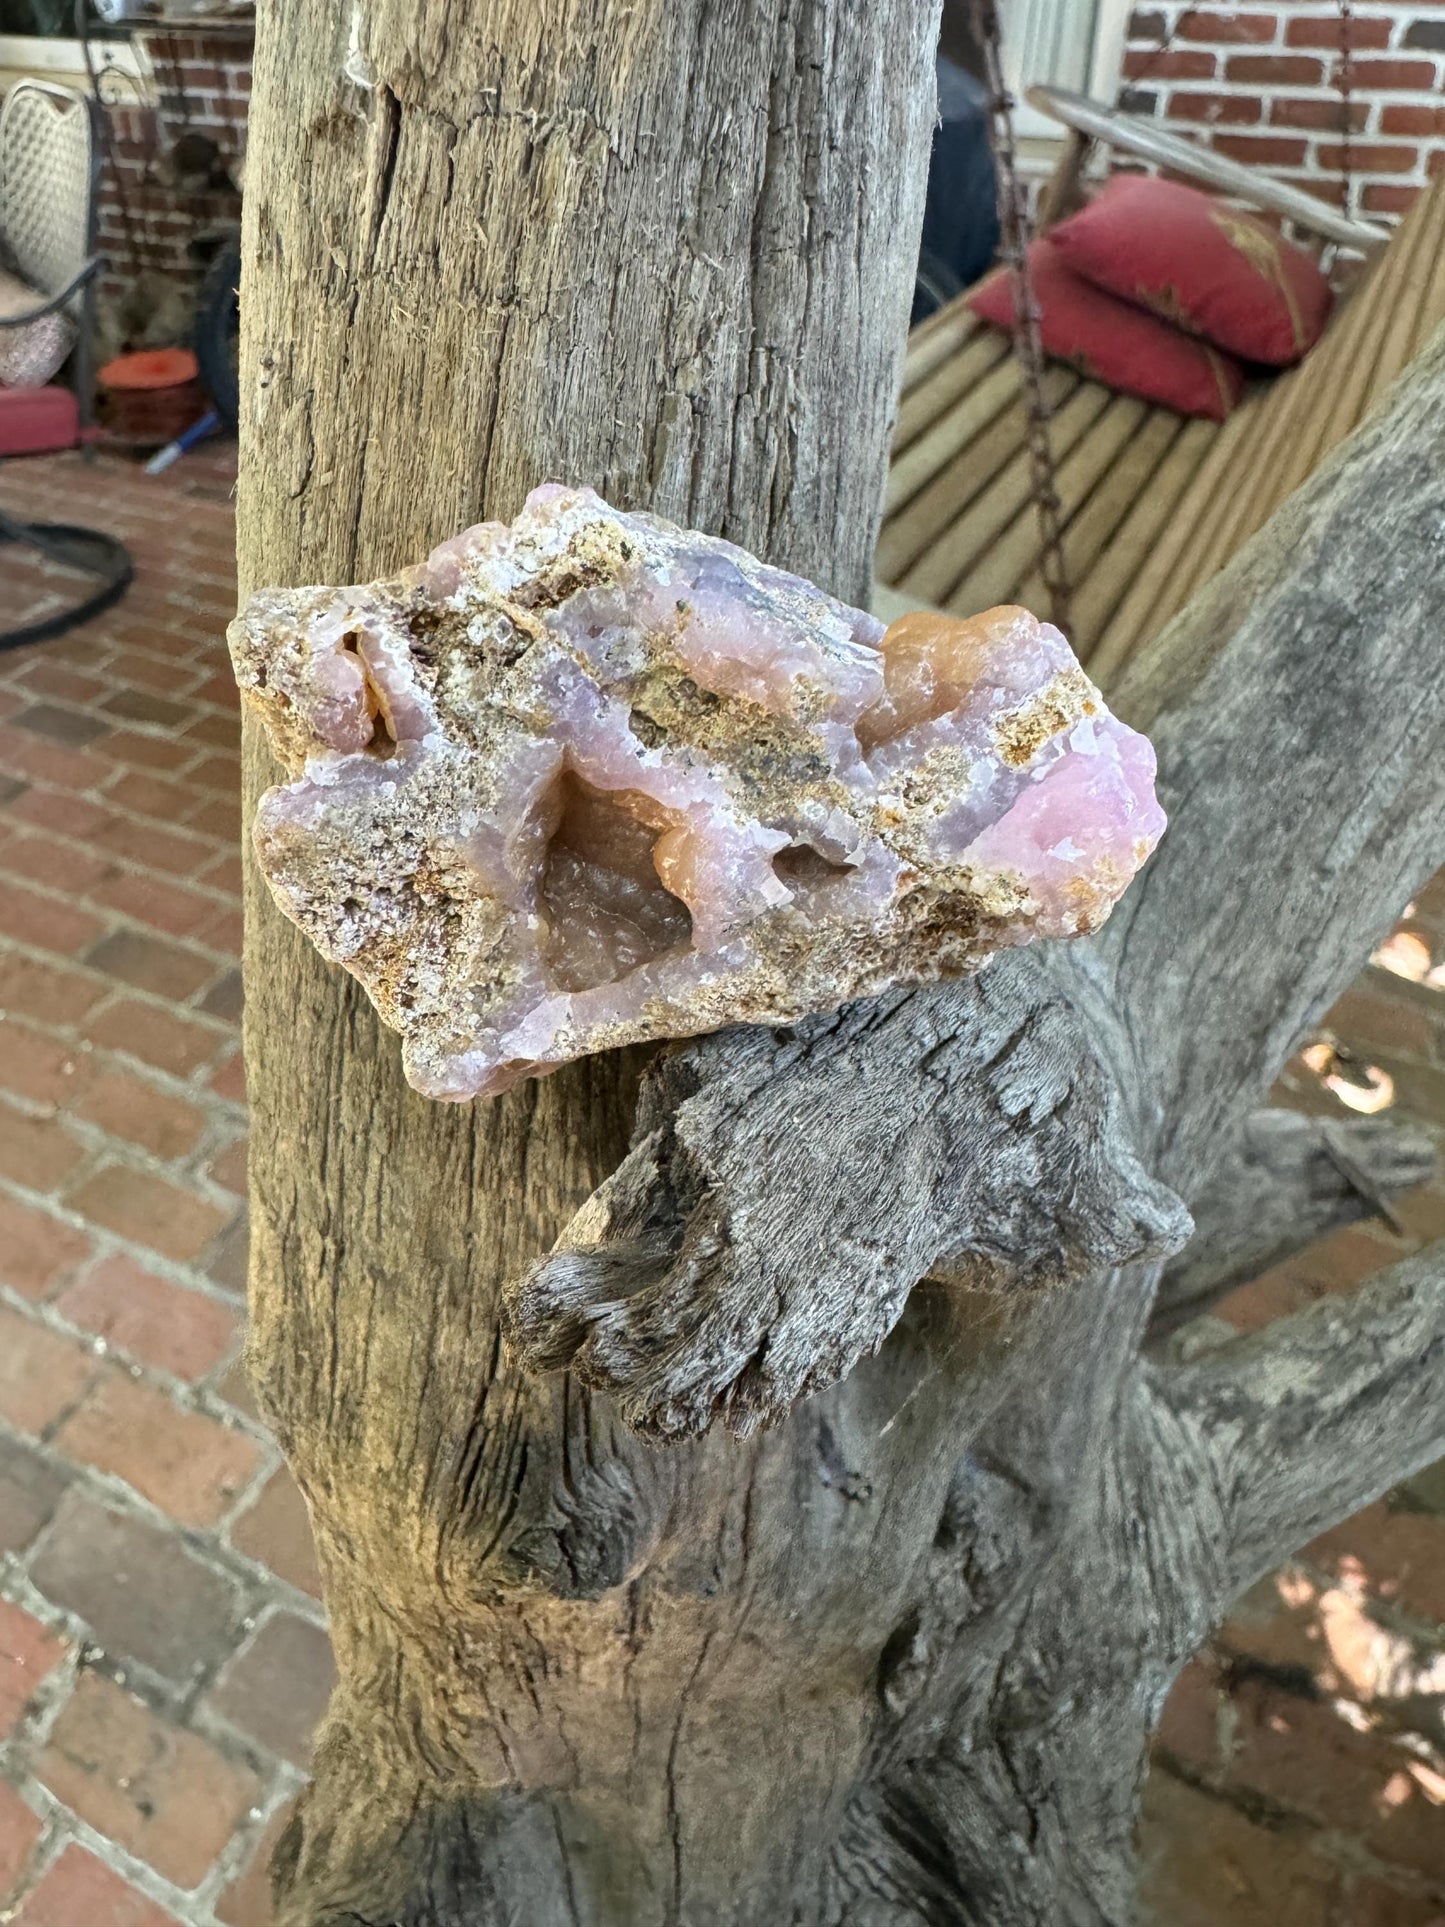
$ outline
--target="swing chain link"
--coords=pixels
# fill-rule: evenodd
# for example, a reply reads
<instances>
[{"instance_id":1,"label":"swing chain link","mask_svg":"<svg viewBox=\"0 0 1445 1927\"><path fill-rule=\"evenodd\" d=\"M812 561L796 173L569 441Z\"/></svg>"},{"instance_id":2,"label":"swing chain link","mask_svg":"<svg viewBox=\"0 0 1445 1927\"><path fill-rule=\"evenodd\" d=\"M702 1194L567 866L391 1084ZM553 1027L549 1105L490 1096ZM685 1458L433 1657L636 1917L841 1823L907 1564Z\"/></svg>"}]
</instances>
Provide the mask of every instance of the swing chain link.
<instances>
[{"instance_id":1,"label":"swing chain link","mask_svg":"<svg viewBox=\"0 0 1445 1927\"><path fill-rule=\"evenodd\" d=\"M1338 0L1340 40L1340 56L1336 77L1341 109L1340 154L1340 170L1343 194L1343 211L1348 216L1353 212L1351 205L1353 181L1352 152L1353 88L1353 0Z\"/></svg>"},{"instance_id":2,"label":"swing chain link","mask_svg":"<svg viewBox=\"0 0 1445 1927\"><path fill-rule=\"evenodd\" d=\"M1008 271L1013 304L1014 347L1025 398L1033 499L1041 537L1040 572L1049 596L1051 621L1067 632L1069 616L1069 584L1062 540L1062 513L1050 428L1052 409L1045 391L1039 310L1033 286L1028 255L1029 227L1026 196L1019 173L1013 123L1013 100L1003 77L998 0L970 0L975 36L982 51L989 94L992 141L996 169L1001 258Z\"/></svg>"}]
</instances>

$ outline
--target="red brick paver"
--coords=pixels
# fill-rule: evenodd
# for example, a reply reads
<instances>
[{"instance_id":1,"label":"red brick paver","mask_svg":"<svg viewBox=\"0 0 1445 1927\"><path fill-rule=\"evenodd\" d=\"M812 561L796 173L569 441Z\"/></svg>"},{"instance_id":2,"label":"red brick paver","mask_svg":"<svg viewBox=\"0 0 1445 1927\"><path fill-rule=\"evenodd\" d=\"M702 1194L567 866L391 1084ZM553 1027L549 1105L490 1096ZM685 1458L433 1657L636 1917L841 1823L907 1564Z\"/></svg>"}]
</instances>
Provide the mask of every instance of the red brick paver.
<instances>
[{"instance_id":1,"label":"red brick paver","mask_svg":"<svg viewBox=\"0 0 1445 1927\"><path fill-rule=\"evenodd\" d=\"M253 1849L251 1858L241 1873L221 1895L216 1904L216 1918L226 1927L270 1927L273 1920L270 1869L271 1858L294 1812L294 1803L289 1803L276 1813Z\"/></svg>"},{"instance_id":2,"label":"red brick paver","mask_svg":"<svg viewBox=\"0 0 1445 1927\"><path fill-rule=\"evenodd\" d=\"M85 1623L91 1637L113 1660L138 1661L167 1680L185 1685L204 1677L234 1649L243 1623L244 1588L227 1573L196 1555L178 1534L134 1510L103 1507L78 1482L62 1500L46 1538L30 1563L30 1578L46 1598ZM310 1627L316 1638L325 1639L319 1628Z\"/></svg>"},{"instance_id":3,"label":"red brick paver","mask_svg":"<svg viewBox=\"0 0 1445 1927\"><path fill-rule=\"evenodd\" d=\"M264 1450L244 1431L197 1410L186 1409L159 1384L146 1383L112 1368L101 1377L54 1434L57 1447L73 1462L116 1477L183 1526L217 1525L253 1480L264 1461Z\"/></svg>"},{"instance_id":4,"label":"red brick paver","mask_svg":"<svg viewBox=\"0 0 1445 1927\"><path fill-rule=\"evenodd\" d=\"M196 1887L215 1863L262 1786L255 1771L224 1756L199 1735L177 1726L109 1679L89 1671L82 1675L55 1725L35 1770L40 1781L82 1819L184 1890Z\"/></svg>"},{"instance_id":5,"label":"red brick paver","mask_svg":"<svg viewBox=\"0 0 1445 1927\"><path fill-rule=\"evenodd\" d=\"M35 1299L43 1296L70 1275L91 1250L91 1240L83 1230L58 1218L51 1210L28 1205L13 1196L0 1194L0 1282L23 1297Z\"/></svg>"},{"instance_id":6,"label":"red brick paver","mask_svg":"<svg viewBox=\"0 0 1445 1927\"><path fill-rule=\"evenodd\" d=\"M298 1589L320 1599L321 1578L304 1501L288 1471L284 1467L275 1474L251 1507L233 1523L230 1536L233 1547L272 1569Z\"/></svg>"},{"instance_id":7,"label":"red brick paver","mask_svg":"<svg viewBox=\"0 0 1445 1927\"><path fill-rule=\"evenodd\" d=\"M24 1556L53 1515L68 1483L65 1470L47 1461L39 1452L15 1439L6 1437L0 1459L0 1555Z\"/></svg>"},{"instance_id":8,"label":"red brick paver","mask_svg":"<svg viewBox=\"0 0 1445 1927\"><path fill-rule=\"evenodd\" d=\"M14 1732L49 1675L65 1655L65 1643L27 1611L0 1598L0 1740Z\"/></svg>"},{"instance_id":9,"label":"red brick paver","mask_svg":"<svg viewBox=\"0 0 1445 1927\"><path fill-rule=\"evenodd\" d=\"M283 1612L267 1621L225 1669L209 1699L211 1709L275 1754L303 1767L309 1756L312 1735L325 1709L335 1682L334 1665L327 1636L311 1620Z\"/></svg>"},{"instance_id":10,"label":"red brick paver","mask_svg":"<svg viewBox=\"0 0 1445 1927\"><path fill-rule=\"evenodd\" d=\"M42 1831L42 1822L34 1811L11 1786L0 1782L0 1906L4 1903L20 1884Z\"/></svg>"},{"instance_id":11,"label":"red brick paver","mask_svg":"<svg viewBox=\"0 0 1445 1927\"><path fill-rule=\"evenodd\" d=\"M176 1927L176 1917L155 1903L94 1855L77 1846L69 1846L36 1886L15 1919L15 1927Z\"/></svg>"},{"instance_id":12,"label":"red brick paver","mask_svg":"<svg viewBox=\"0 0 1445 1927\"><path fill-rule=\"evenodd\" d=\"M52 1299L56 1312L80 1328L92 1331L139 1362L188 1380L199 1379L231 1350L239 1323L236 1309L219 1298L153 1274L125 1254L115 1253L91 1266Z\"/></svg>"}]
</instances>

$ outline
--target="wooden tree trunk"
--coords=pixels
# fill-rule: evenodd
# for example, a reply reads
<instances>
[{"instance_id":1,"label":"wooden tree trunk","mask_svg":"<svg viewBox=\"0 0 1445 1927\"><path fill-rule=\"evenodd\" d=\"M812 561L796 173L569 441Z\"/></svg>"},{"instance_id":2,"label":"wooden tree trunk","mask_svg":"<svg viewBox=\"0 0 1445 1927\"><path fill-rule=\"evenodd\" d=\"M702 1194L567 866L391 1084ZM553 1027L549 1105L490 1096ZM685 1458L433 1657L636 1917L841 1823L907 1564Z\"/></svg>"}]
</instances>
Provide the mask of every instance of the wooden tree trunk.
<instances>
[{"instance_id":1,"label":"wooden tree trunk","mask_svg":"<svg viewBox=\"0 0 1445 1927\"><path fill-rule=\"evenodd\" d=\"M621 1434L605 1400L522 1378L499 1344L499 1285L537 1255L627 1149L638 1061L599 1058L486 1106L441 1108L411 1093L364 997L323 965L253 885L248 915L248 1073L253 1121L252 1371L314 1513L342 1682L318 1753L317 1782L287 1849L287 1921L779 1922L815 1890L867 1737L870 1677L893 1621L885 1600L850 1599L861 1557L890 1561L889 1531L860 1530L846 1475L820 1480L807 1436L656 1454ZM935 0L728 0L351 0L270 0L259 21L246 193L240 561L243 587L376 575L485 515L510 517L539 480L588 481L621 506L657 508L864 600L916 251L930 122ZM255 730L247 732L250 795L275 777Z\"/></svg>"},{"instance_id":2,"label":"wooden tree trunk","mask_svg":"<svg viewBox=\"0 0 1445 1927\"><path fill-rule=\"evenodd\" d=\"M1175 624L1120 697L1158 742L1171 832L1099 941L1008 956L973 981L883 997L799 1026L697 1039L645 1071L641 1134L629 1149L641 1061L598 1058L490 1104L450 1110L413 1096L360 991L327 970L253 886L248 923L248 1073L253 1104L253 1370L315 1516L341 1675L307 1797L277 1856L284 1927L1117 1927L1132 1914L1131 1834L1148 1733L1180 1664L1240 1590L1275 1558L1445 1449L1445 1268L1430 1253L1277 1328L1179 1365L1150 1345L1151 1318L1208 1294L1423 1169L1422 1145L1379 1125L1322 1138L1254 1112L1282 1060L1442 850L1445 729L1439 529L1445 525L1445 337L1362 430ZM911 280L930 115L931 0L351 0L269 0L260 25L247 197L241 551L243 584L350 581L394 567L551 474L724 534L861 600ZM659 1341L703 1301L742 1354L853 1358L898 1319L878 1354L744 1444L707 1429L740 1358L688 1360L695 1442L652 1449L622 1423L657 1401ZM561 1277L575 1316L611 1319L616 1400L522 1372L501 1339L501 1292L520 1277L542 1354ZM1186 1232L1185 1198L1201 1227L1159 1296L1161 1261ZM646 1226L646 1289L619 1297L619 1265L636 1266ZM275 774L248 731L250 795Z\"/></svg>"}]
</instances>

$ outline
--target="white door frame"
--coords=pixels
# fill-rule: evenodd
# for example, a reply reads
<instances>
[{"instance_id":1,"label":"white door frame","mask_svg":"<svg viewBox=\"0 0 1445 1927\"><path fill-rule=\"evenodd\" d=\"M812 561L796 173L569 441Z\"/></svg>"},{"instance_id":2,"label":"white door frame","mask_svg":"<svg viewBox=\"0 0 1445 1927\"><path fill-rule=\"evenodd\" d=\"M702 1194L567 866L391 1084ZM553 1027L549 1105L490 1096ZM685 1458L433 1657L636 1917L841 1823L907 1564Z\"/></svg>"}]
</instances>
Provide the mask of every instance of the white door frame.
<instances>
[{"instance_id":1,"label":"white door frame","mask_svg":"<svg viewBox=\"0 0 1445 1927\"><path fill-rule=\"evenodd\" d=\"M1093 33L1086 74L1082 78L1083 90L1102 105L1112 105L1120 80L1131 0L1095 0ZM1055 141L1063 139L1058 123L1037 112L1020 97L1015 108L1015 128L1021 139ZM1021 77L1020 95L1028 84L1052 81L1058 84L1079 84L1080 76L1029 73ZM1080 5L1080 0L1045 0L1047 4L1065 13ZM1008 73L1008 24L1006 7L1003 20L1005 69Z\"/></svg>"}]
</instances>

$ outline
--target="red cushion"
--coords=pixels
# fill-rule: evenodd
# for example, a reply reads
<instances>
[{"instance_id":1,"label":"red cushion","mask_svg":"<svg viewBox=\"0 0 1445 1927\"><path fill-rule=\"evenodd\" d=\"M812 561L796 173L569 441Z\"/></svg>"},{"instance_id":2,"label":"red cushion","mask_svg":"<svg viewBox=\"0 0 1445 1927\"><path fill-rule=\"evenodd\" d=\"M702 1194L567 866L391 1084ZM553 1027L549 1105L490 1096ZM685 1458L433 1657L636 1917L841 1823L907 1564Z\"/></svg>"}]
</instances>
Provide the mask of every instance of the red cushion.
<instances>
[{"instance_id":1,"label":"red cushion","mask_svg":"<svg viewBox=\"0 0 1445 1927\"><path fill-rule=\"evenodd\" d=\"M1332 290L1312 259L1263 222L1189 186L1145 176L1118 175L1109 181L1093 203L1052 230L1050 237L1063 260L1095 285L1146 307L1224 349L1252 361L1281 366L1298 360L1320 337L1332 303Z\"/></svg>"},{"instance_id":2,"label":"red cushion","mask_svg":"<svg viewBox=\"0 0 1445 1927\"><path fill-rule=\"evenodd\" d=\"M0 388L0 456L48 453L74 447L79 441L78 404L73 391L57 386L38 388Z\"/></svg>"},{"instance_id":3,"label":"red cushion","mask_svg":"<svg viewBox=\"0 0 1445 1927\"><path fill-rule=\"evenodd\" d=\"M1238 399L1243 386L1243 373L1237 362L1202 341L1085 280L1066 265L1049 239L1030 244L1029 259L1043 348L1049 354L1072 363L1110 387L1173 407L1183 413L1223 420ZM1006 328L1013 325L1013 298L1007 270L998 269L968 297L968 305L983 318Z\"/></svg>"}]
</instances>

